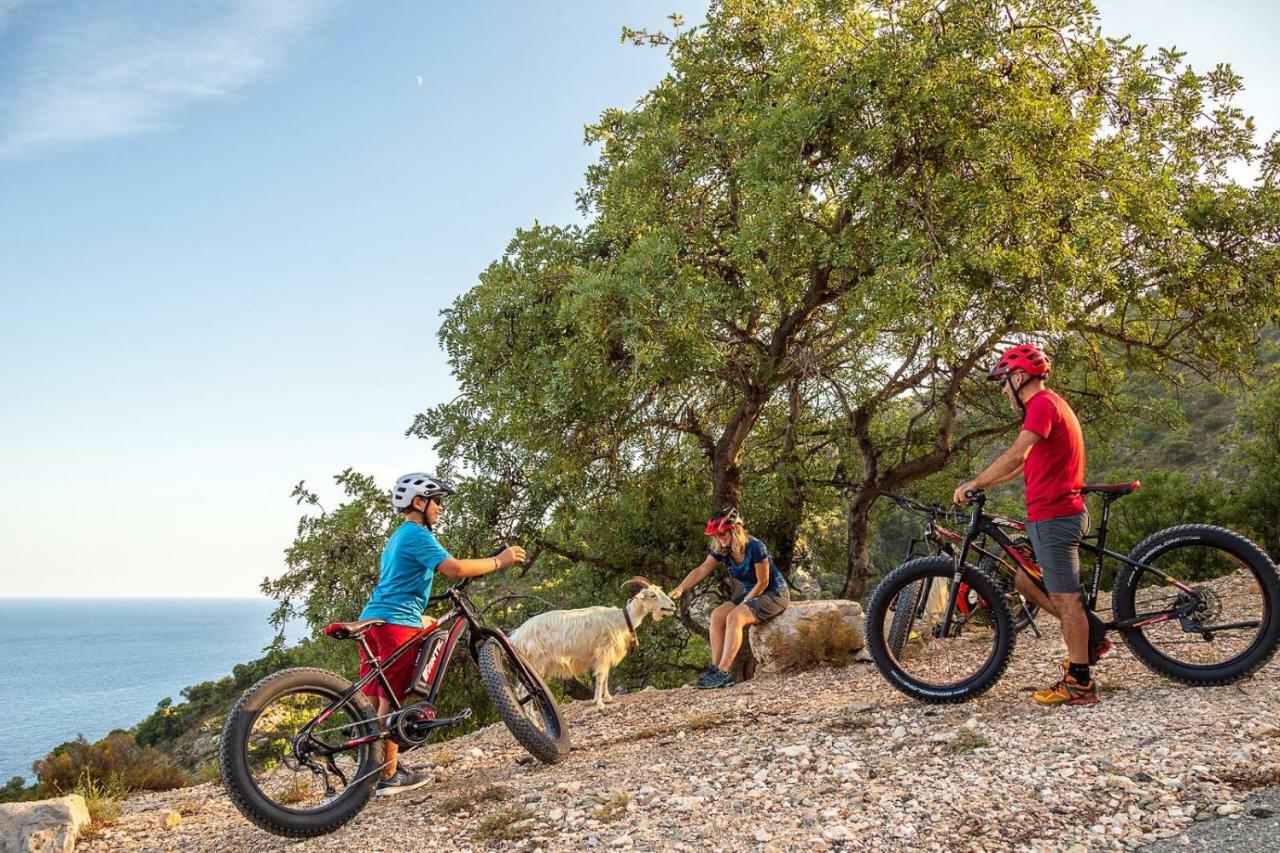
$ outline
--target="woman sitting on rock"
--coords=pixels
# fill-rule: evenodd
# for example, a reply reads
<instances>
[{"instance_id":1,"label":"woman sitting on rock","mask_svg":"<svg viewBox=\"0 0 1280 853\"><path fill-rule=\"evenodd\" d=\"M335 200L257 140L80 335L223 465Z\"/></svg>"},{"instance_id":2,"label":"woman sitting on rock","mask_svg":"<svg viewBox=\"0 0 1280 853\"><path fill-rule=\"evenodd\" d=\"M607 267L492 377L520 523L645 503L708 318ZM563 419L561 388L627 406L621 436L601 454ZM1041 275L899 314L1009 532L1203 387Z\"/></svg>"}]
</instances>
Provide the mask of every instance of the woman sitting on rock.
<instances>
[{"instance_id":1,"label":"woman sitting on rock","mask_svg":"<svg viewBox=\"0 0 1280 853\"><path fill-rule=\"evenodd\" d=\"M711 614L710 639L712 660L707 672L696 685L704 689L725 687L733 683L729 671L740 649L743 629L751 625L761 624L783 612L789 604L789 587L762 542L750 536L736 508L727 508L713 515L707 522L705 532L711 539L708 557L670 592L670 598L676 599L707 577L718 564L724 564L729 571L734 589L733 598L717 607Z\"/></svg>"}]
</instances>

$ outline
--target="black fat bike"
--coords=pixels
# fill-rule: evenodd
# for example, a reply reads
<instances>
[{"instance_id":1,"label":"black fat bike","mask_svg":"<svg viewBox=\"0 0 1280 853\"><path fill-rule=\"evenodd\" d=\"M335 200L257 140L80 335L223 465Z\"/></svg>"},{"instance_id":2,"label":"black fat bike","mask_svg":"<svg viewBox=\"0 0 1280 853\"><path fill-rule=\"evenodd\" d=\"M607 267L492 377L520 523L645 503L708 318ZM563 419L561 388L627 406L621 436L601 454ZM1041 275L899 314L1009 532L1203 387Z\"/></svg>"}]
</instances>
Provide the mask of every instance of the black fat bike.
<instances>
[{"instance_id":1,"label":"black fat bike","mask_svg":"<svg viewBox=\"0 0 1280 853\"><path fill-rule=\"evenodd\" d=\"M368 803L386 763L383 745L389 739L400 745L402 753L425 743L437 728L459 724L470 717L470 708L451 718L438 718L433 707L453 652L464 633L485 689L501 719L522 746L543 763L558 763L569 751L569 734L553 695L536 672L521 658L501 631L484 626L481 615L464 592L470 578L429 599L432 603L448 599L453 607L444 617L423 629L380 662L374 659L364 633L384 620L370 619L329 625L324 632L335 639L355 639L372 665L355 683L319 668L291 668L268 676L247 690L227 717L221 735L219 755L223 782L233 803L245 817L264 830L284 837L305 838L332 832L353 818ZM404 654L417 653L413 679L403 702L393 699L391 713L379 718L361 690L376 678L387 695L394 695L384 669Z\"/></svg>"},{"instance_id":2,"label":"black fat bike","mask_svg":"<svg viewBox=\"0 0 1280 853\"><path fill-rule=\"evenodd\" d=\"M1119 631L1132 653L1153 671L1188 685L1225 685L1248 677L1272 658L1280 641L1280 576L1274 563L1253 541L1221 527L1207 524L1182 524L1151 534L1126 556L1105 548L1112 503L1139 487L1134 483L1084 486L1083 494L1102 496L1099 528L1081 543L1082 556L1094 554L1093 574L1083 591L1085 607L1096 612L1104 558L1121 563L1114 585L1107 629ZM867 610L867 644L876 666L896 689L929 704L967 701L989 690L1005 671L1015 646L1015 620L1009 604L1008 583L999 583L991 574L1025 572L1043 590L1042 575L1031 553L1017 545L1013 537L1026 531L1025 522L984 513L985 495L971 492L972 506L965 531L951 553L911 559L887 575L872 593ZM975 542L985 538L1003 558L979 566L971 564ZM981 606L964 608L960 601L978 602Z\"/></svg>"}]
</instances>

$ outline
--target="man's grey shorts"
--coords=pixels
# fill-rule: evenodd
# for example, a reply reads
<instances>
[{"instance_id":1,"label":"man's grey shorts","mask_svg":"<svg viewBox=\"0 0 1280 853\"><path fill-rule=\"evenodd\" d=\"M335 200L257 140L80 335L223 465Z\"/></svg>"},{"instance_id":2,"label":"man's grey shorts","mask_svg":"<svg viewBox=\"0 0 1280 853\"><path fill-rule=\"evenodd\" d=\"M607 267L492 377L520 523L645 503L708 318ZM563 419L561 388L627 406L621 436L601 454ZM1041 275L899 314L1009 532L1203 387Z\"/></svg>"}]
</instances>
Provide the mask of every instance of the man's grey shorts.
<instances>
[{"instance_id":1,"label":"man's grey shorts","mask_svg":"<svg viewBox=\"0 0 1280 853\"><path fill-rule=\"evenodd\" d=\"M1080 591L1079 545L1089 526L1088 511L1076 515L1043 520L1038 522L1027 522L1027 528L1037 562L1041 569L1046 590L1052 594L1066 594Z\"/></svg>"}]
</instances>

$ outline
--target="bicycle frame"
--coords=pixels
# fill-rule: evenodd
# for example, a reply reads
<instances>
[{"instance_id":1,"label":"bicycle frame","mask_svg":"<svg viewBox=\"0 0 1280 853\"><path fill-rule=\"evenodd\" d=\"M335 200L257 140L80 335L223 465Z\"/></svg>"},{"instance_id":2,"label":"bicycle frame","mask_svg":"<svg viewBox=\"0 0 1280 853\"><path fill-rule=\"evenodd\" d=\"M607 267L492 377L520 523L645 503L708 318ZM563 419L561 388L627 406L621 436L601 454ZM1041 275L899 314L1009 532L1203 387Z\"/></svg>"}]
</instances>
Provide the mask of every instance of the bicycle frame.
<instances>
[{"instance_id":1,"label":"bicycle frame","mask_svg":"<svg viewBox=\"0 0 1280 853\"><path fill-rule=\"evenodd\" d=\"M377 733L354 738L335 746L330 746L312 737L314 729L347 703L370 682L376 678L393 706L388 718L408 706L401 702L386 675L385 668L401 657L412 648L422 648L423 654L415 669L413 679L403 692L423 693L418 689L425 675L425 702L433 705L463 630L468 630L468 650L473 660L478 662L478 646L480 641L492 638L501 643L522 669L525 665L502 632L484 626L482 618L468 598L462 594L469 581L468 577L443 593L430 597L429 604L449 598L453 605L450 611L433 625L422 629L382 660L376 658L363 635L357 638L370 670L348 688L300 731L295 738L295 743L306 743L309 748L308 755L323 758L373 742L390 738L390 731L384 728ZM453 720L433 721L437 725L446 725ZM384 718L376 717L367 723L377 722Z\"/></svg>"},{"instance_id":2,"label":"bicycle frame","mask_svg":"<svg viewBox=\"0 0 1280 853\"><path fill-rule=\"evenodd\" d=\"M983 493L971 493L972 509L966 532L962 537L948 531L944 531L960 541L954 555L955 569L941 628L944 636L951 630L962 570L971 549L995 557L997 564L1009 571L1024 570L1044 592L1043 575L1038 565L1020 552L1004 530L1026 531L1026 522L998 516L988 516L983 511L986 499ZM1108 630L1134 628L1187 616L1195 605L1193 590L1187 585L1154 567L1105 548L1111 505L1115 497L1103 495L1102 513L1097 533L1088 535L1080 544L1080 548L1095 555L1093 573L1089 583L1085 604L1088 610L1095 611L1099 592L1104 558L1111 558L1159 577L1162 581L1193 597L1189 607L1141 614L1125 620L1106 622ZM978 535L988 535L1017 567L1013 568L1007 561L973 544Z\"/></svg>"}]
</instances>

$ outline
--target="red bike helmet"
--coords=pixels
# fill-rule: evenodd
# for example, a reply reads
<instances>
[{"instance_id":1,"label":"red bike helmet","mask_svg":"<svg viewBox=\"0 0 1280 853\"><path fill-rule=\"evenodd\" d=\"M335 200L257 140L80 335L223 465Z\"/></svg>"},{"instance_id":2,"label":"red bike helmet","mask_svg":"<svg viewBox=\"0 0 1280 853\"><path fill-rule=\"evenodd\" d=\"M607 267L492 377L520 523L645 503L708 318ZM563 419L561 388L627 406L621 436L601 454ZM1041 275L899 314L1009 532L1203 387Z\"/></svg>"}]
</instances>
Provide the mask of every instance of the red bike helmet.
<instances>
[{"instance_id":1,"label":"red bike helmet","mask_svg":"<svg viewBox=\"0 0 1280 853\"><path fill-rule=\"evenodd\" d=\"M1003 354L995 367L990 370L987 377L989 381L1003 380L1015 370L1021 370L1033 378L1042 378L1050 374L1051 364L1047 356L1038 347L1028 344L1020 344L1009 349Z\"/></svg>"},{"instance_id":2,"label":"red bike helmet","mask_svg":"<svg viewBox=\"0 0 1280 853\"><path fill-rule=\"evenodd\" d=\"M741 520L740 514L736 508L730 507L717 512L706 523L705 534L709 536L715 536L732 530L733 526Z\"/></svg>"}]
</instances>

